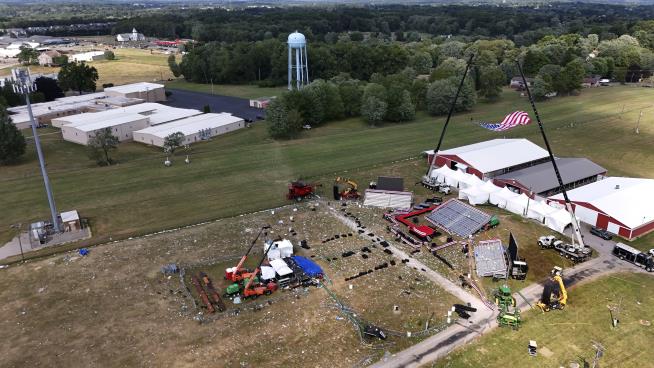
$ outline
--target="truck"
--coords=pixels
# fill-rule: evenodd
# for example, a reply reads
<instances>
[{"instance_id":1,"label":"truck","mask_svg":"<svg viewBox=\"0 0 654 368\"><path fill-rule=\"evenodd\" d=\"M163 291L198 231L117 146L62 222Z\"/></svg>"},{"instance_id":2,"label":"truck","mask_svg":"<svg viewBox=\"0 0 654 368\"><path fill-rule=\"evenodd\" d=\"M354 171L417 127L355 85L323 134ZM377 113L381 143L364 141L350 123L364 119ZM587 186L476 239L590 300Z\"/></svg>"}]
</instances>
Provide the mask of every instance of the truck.
<instances>
[{"instance_id":1,"label":"truck","mask_svg":"<svg viewBox=\"0 0 654 368\"><path fill-rule=\"evenodd\" d=\"M612 252L615 256L621 259L629 262L650 272L654 272L654 257L650 254L639 251L639 250L625 244L618 242L615 246Z\"/></svg>"},{"instance_id":2,"label":"truck","mask_svg":"<svg viewBox=\"0 0 654 368\"><path fill-rule=\"evenodd\" d=\"M451 193L451 189L449 185L437 182L437 178L431 176L431 171L437 167L433 166L429 169L429 173L423 176L421 183L424 187L436 192L443 193L441 194L447 195Z\"/></svg>"},{"instance_id":3,"label":"truck","mask_svg":"<svg viewBox=\"0 0 654 368\"><path fill-rule=\"evenodd\" d=\"M583 262L589 259L592 255L592 248L583 245L566 243L561 240L557 239L557 237L553 235L546 236L541 236L538 240L538 244L541 249L553 249L559 252L560 255L571 260L575 263Z\"/></svg>"}]
</instances>

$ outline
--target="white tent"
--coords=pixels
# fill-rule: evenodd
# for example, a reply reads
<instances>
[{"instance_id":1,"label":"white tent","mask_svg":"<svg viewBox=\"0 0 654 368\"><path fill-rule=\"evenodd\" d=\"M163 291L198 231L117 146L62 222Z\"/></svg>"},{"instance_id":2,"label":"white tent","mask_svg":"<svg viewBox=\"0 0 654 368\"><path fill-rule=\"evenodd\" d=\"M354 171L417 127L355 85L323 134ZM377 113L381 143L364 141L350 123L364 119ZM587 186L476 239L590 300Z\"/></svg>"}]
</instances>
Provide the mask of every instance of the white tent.
<instances>
[{"instance_id":1,"label":"white tent","mask_svg":"<svg viewBox=\"0 0 654 368\"><path fill-rule=\"evenodd\" d=\"M467 178L467 174L457 170L450 170L450 172L448 173L444 173L445 179L445 183L453 187L458 187L460 182L464 182Z\"/></svg>"},{"instance_id":2,"label":"white tent","mask_svg":"<svg viewBox=\"0 0 654 368\"><path fill-rule=\"evenodd\" d=\"M490 196L490 194L501 190L502 188L497 186L491 181L490 180L486 182L479 188L483 191L489 194Z\"/></svg>"},{"instance_id":3,"label":"white tent","mask_svg":"<svg viewBox=\"0 0 654 368\"><path fill-rule=\"evenodd\" d=\"M500 190L490 194L489 199L490 203L497 206L501 208L505 208L507 204L508 199L520 196L505 187Z\"/></svg>"},{"instance_id":4,"label":"white tent","mask_svg":"<svg viewBox=\"0 0 654 368\"><path fill-rule=\"evenodd\" d=\"M483 180L479 179L480 178L473 174L466 174L466 175L465 179L461 181L459 186L464 189L467 188L478 186L480 186L484 184Z\"/></svg>"},{"instance_id":5,"label":"white tent","mask_svg":"<svg viewBox=\"0 0 654 368\"><path fill-rule=\"evenodd\" d=\"M548 214L553 212L557 210L557 209L547 205L544 201L531 201L527 210L527 217L538 221L543 223Z\"/></svg>"},{"instance_id":6,"label":"white tent","mask_svg":"<svg viewBox=\"0 0 654 368\"><path fill-rule=\"evenodd\" d=\"M272 248L267 254L269 260L271 260L289 257L293 255L293 245L290 240L286 239L281 240L271 243L264 243L264 252L268 251L268 247L272 244Z\"/></svg>"},{"instance_id":7,"label":"white tent","mask_svg":"<svg viewBox=\"0 0 654 368\"><path fill-rule=\"evenodd\" d=\"M289 275L293 273L293 272L288 266L282 259L276 259L270 261L270 264L277 274L281 277Z\"/></svg>"},{"instance_id":8,"label":"white tent","mask_svg":"<svg viewBox=\"0 0 654 368\"><path fill-rule=\"evenodd\" d=\"M461 199L468 200L469 204L473 205L477 205L487 203L489 198L489 194L485 192L478 186L474 186L468 188L460 189L458 198Z\"/></svg>"},{"instance_id":9,"label":"white tent","mask_svg":"<svg viewBox=\"0 0 654 368\"><path fill-rule=\"evenodd\" d=\"M530 202L534 202L526 195L523 193L519 195L514 197L512 197L507 199L507 203L505 209L513 213L524 216L528 206L530 205Z\"/></svg>"},{"instance_id":10,"label":"white tent","mask_svg":"<svg viewBox=\"0 0 654 368\"><path fill-rule=\"evenodd\" d=\"M551 229L556 231L563 234L565 227L572 224L572 219L570 214L567 210L563 209L554 209L556 210L548 214L545 218L545 225Z\"/></svg>"},{"instance_id":11,"label":"white tent","mask_svg":"<svg viewBox=\"0 0 654 368\"><path fill-rule=\"evenodd\" d=\"M447 174L452 172L453 170L446 165L441 166L441 167L434 170L430 173L431 178L436 178L437 182L442 183L445 181L445 177Z\"/></svg>"}]
</instances>

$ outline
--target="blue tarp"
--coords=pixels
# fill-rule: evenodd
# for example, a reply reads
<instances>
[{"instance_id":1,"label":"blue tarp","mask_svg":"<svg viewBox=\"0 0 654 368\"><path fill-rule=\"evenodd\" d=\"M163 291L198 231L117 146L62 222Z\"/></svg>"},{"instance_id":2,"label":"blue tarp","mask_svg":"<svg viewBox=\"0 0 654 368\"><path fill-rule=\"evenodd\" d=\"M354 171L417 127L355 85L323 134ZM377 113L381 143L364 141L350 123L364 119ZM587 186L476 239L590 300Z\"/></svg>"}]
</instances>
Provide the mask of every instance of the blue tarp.
<instances>
[{"instance_id":1,"label":"blue tarp","mask_svg":"<svg viewBox=\"0 0 654 368\"><path fill-rule=\"evenodd\" d=\"M89 250L85 248L81 248L80 250L79 248L79 253L81 256L85 256L89 254Z\"/></svg>"},{"instance_id":2,"label":"blue tarp","mask_svg":"<svg viewBox=\"0 0 654 368\"><path fill-rule=\"evenodd\" d=\"M293 256L292 258L296 263L303 271L306 274L310 277L315 277L323 275L323 271L319 265L307 258L300 256Z\"/></svg>"}]
</instances>

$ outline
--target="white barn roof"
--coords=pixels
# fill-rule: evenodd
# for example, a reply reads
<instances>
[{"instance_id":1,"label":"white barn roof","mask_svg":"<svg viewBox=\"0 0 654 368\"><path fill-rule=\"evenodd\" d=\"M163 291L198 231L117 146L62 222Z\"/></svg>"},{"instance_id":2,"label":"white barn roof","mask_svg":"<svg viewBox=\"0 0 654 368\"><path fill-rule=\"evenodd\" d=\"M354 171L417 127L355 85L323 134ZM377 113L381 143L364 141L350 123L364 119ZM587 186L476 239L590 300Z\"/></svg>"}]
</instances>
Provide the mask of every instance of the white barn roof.
<instances>
[{"instance_id":1,"label":"white barn roof","mask_svg":"<svg viewBox=\"0 0 654 368\"><path fill-rule=\"evenodd\" d=\"M577 188L567 192L571 201L576 202L586 202L633 229L654 220L654 179L633 178L621 177L608 177L608 178ZM561 193L550 198L560 200L564 199Z\"/></svg>"},{"instance_id":2,"label":"white barn roof","mask_svg":"<svg viewBox=\"0 0 654 368\"><path fill-rule=\"evenodd\" d=\"M150 134L160 138L164 138L173 133L180 132L186 135L194 134L203 129L212 129L244 120L228 113L222 113L218 114L214 113L206 113L167 123L149 127L136 132L143 134Z\"/></svg>"},{"instance_id":3,"label":"white barn roof","mask_svg":"<svg viewBox=\"0 0 654 368\"><path fill-rule=\"evenodd\" d=\"M110 119L123 115L128 115L139 114L143 117L148 117L151 125L160 124L179 119L201 114L200 110L175 108L157 103L142 103L138 104L116 108L104 111L91 113L86 113L59 118L58 120L63 121L65 126L76 127L88 124L93 124L101 120Z\"/></svg>"},{"instance_id":4,"label":"white barn roof","mask_svg":"<svg viewBox=\"0 0 654 368\"><path fill-rule=\"evenodd\" d=\"M482 172L486 173L548 157L548 152L544 149L526 139L495 139L487 141L481 142L451 149L439 151L439 155L455 155Z\"/></svg>"},{"instance_id":5,"label":"white barn roof","mask_svg":"<svg viewBox=\"0 0 654 368\"><path fill-rule=\"evenodd\" d=\"M68 128L73 128L83 132L92 132L97 130L115 126L135 121L146 119L148 117L138 114L122 114L98 121L86 123L86 124L68 125L64 126Z\"/></svg>"}]
</instances>

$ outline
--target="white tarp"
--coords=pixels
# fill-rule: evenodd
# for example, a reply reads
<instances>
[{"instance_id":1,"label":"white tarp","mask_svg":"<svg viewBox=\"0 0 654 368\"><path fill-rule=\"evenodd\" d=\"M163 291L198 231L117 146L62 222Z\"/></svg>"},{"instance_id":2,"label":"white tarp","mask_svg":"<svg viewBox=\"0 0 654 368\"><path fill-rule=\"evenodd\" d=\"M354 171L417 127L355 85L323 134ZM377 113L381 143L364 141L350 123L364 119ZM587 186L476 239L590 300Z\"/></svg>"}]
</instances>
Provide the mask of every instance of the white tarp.
<instances>
[{"instance_id":1,"label":"white tarp","mask_svg":"<svg viewBox=\"0 0 654 368\"><path fill-rule=\"evenodd\" d=\"M274 268L269 266L263 266L259 269L261 269L261 278L264 280L268 280L273 279L277 276L276 275Z\"/></svg>"},{"instance_id":2,"label":"white tarp","mask_svg":"<svg viewBox=\"0 0 654 368\"><path fill-rule=\"evenodd\" d=\"M556 231L560 233L563 233L566 226L571 225L572 221L570 213L564 209L558 209L548 214L545 218L545 225L551 229Z\"/></svg>"},{"instance_id":3,"label":"white tarp","mask_svg":"<svg viewBox=\"0 0 654 368\"><path fill-rule=\"evenodd\" d=\"M290 240L284 239L282 240L276 241L272 243L272 248L268 252L268 259L271 260L290 257L293 255L293 246ZM264 243L264 253L269 249L270 243Z\"/></svg>"},{"instance_id":4,"label":"white tarp","mask_svg":"<svg viewBox=\"0 0 654 368\"><path fill-rule=\"evenodd\" d=\"M466 177L461 181L459 186L464 189L467 188L479 186L483 185L484 183L480 178L473 174L466 174Z\"/></svg>"},{"instance_id":5,"label":"white tarp","mask_svg":"<svg viewBox=\"0 0 654 368\"><path fill-rule=\"evenodd\" d=\"M544 222L545 218L548 214L558 210L548 205L542 201L531 201L527 210L527 217L538 221L542 223Z\"/></svg>"},{"instance_id":6,"label":"white tarp","mask_svg":"<svg viewBox=\"0 0 654 368\"><path fill-rule=\"evenodd\" d=\"M501 208L505 208L507 204L508 199L520 196L505 187L500 190L490 194L489 199L490 203L497 206Z\"/></svg>"},{"instance_id":7,"label":"white tarp","mask_svg":"<svg viewBox=\"0 0 654 368\"><path fill-rule=\"evenodd\" d=\"M270 263L273 268L277 274L281 277L286 276L293 273L293 272L288 266L282 259L274 259L276 260L271 260Z\"/></svg>"},{"instance_id":8,"label":"white tarp","mask_svg":"<svg viewBox=\"0 0 654 368\"><path fill-rule=\"evenodd\" d=\"M410 192L402 192L378 190L367 189L365 192L363 205L367 206L383 208L391 208L405 210L410 210L413 199L413 194Z\"/></svg>"},{"instance_id":9,"label":"white tarp","mask_svg":"<svg viewBox=\"0 0 654 368\"><path fill-rule=\"evenodd\" d=\"M481 189L480 186L474 186L469 188L461 189L459 192L458 199L468 200L469 204L473 205L477 205L487 203L489 198L489 194Z\"/></svg>"},{"instance_id":10,"label":"white tarp","mask_svg":"<svg viewBox=\"0 0 654 368\"><path fill-rule=\"evenodd\" d=\"M497 186L494 184L493 184L492 180L490 180L486 182L479 188L483 191L489 194L490 196L490 193L493 193L501 190L502 188Z\"/></svg>"},{"instance_id":11,"label":"white tarp","mask_svg":"<svg viewBox=\"0 0 654 368\"><path fill-rule=\"evenodd\" d=\"M508 199L507 198L507 203L505 209L510 212L523 216L524 216L528 206L530 205L530 202L534 202L526 195L523 193L519 195Z\"/></svg>"}]
</instances>

